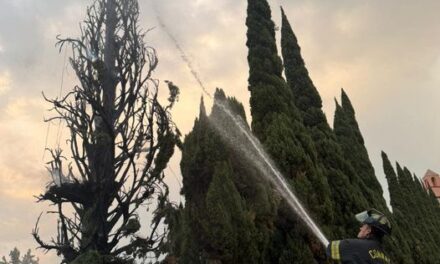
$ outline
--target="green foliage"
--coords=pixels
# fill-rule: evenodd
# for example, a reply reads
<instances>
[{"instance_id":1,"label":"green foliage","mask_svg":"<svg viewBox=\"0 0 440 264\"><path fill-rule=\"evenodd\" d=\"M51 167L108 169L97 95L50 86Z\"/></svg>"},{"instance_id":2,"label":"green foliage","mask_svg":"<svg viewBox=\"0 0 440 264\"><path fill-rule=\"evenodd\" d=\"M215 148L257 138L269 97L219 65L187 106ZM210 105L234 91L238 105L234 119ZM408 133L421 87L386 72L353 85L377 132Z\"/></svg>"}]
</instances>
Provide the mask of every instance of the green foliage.
<instances>
[{"instance_id":1,"label":"green foliage","mask_svg":"<svg viewBox=\"0 0 440 264\"><path fill-rule=\"evenodd\" d=\"M281 75L282 71L282 63L280 58L277 53L274 25L271 19L271 13L270 8L266 0L248 0L248 15L246 20L246 24L248 28L246 45L249 49L248 56L249 69L248 88L251 93L250 101L252 116L252 128L255 135L264 143L265 135L264 131L267 125L269 125L277 114L289 112L290 104L286 99L291 98L291 93L287 88L286 84Z\"/></svg>"},{"instance_id":2,"label":"green foliage","mask_svg":"<svg viewBox=\"0 0 440 264\"><path fill-rule=\"evenodd\" d=\"M353 167L359 177L359 187L361 191L366 198L369 205L384 212L388 211L383 195L383 190L377 178L364 143L364 140L355 117L354 109L347 95L344 90L341 91L341 106L336 101L336 109L334 119L334 131L337 139L342 149L344 157Z\"/></svg>"},{"instance_id":3,"label":"green foliage","mask_svg":"<svg viewBox=\"0 0 440 264\"><path fill-rule=\"evenodd\" d=\"M395 171L386 154L382 153L384 171L388 182L392 208L393 206L393 218L395 222L393 229L399 232L393 235L398 239L397 244L399 253L397 257L403 258L402 263L436 263L440 257L440 252L438 252L438 242L440 238L440 232L437 227L438 227L440 216L440 209L438 203L434 204L429 193L423 188L420 182L406 167L402 168L397 162Z\"/></svg>"},{"instance_id":4,"label":"green foliage","mask_svg":"<svg viewBox=\"0 0 440 264\"><path fill-rule=\"evenodd\" d=\"M273 23L271 19L271 12L266 0L248 0L248 16L246 21L249 53L248 52L249 74L249 89L251 93L250 101L252 117L252 130L262 143L267 151L290 182L293 189L309 210L316 221L328 233L334 219L334 209L330 199L331 195L329 183L324 176L325 171L319 161L319 152L313 138L304 125L303 117L295 104L293 93L282 77L280 67L280 59L277 53ZM278 210L278 220L274 223L277 230L284 230L273 237L270 251L267 258L272 262L278 262L284 259L289 259L284 252L303 252L296 256L298 262L305 261L304 256L311 256L311 245L315 241L307 239L307 231L296 221L291 217L293 212L282 213L283 210ZM287 241L300 241L309 246L300 245L296 243L287 243ZM294 234L300 237L290 237Z\"/></svg>"},{"instance_id":5,"label":"green foliage","mask_svg":"<svg viewBox=\"0 0 440 264\"><path fill-rule=\"evenodd\" d=\"M409 256L409 248L405 238L400 229L395 223L394 217L388 209L383 196L383 191L375 175L374 169L369 158L355 115L354 109L346 93L342 89L341 96L341 106L336 100L336 108L334 120L334 131L338 141L342 148L345 159L351 164L358 174L359 178L358 187L367 200L369 206L378 209L388 215L393 227L393 235L392 239L386 238L384 241L384 247L393 260L403 263L411 263ZM392 174L388 177L393 177L391 163L386 165L387 172Z\"/></svg>"},{"instance_id":6,"label":"green foliage","mask_svg":"<svg viewBox=\"0 0 440 264\"><path fill-rule=\"evenodd\" d=\"M282 25L281 32L282 36L281 43L282 52L287 82L293 93L295 104L302 113L303 119L306 126L314 126L325 121L324 113L320 110L322 107L322 102L320 96L311 79L310 78L303 59L301 55L297 39L285 14L283 9L281 7L282 19Z\"/></svg>"},{"instance_id":7,"label":"green foliage","mask_svg":"<svg viewBox=\"0 0 440 264\"><path fill-rule=\"evenodd\" d=\"M222 263L254 263L258 258L258 251L254 242L255 236L255 228L249 213L244 209L245 203L242 199L231 178L232 173L232 169L229 164L222 163L217 165L215 172L206 197L207 215L205 226L207 237L210 242L210 247L218 259L222 259Z\"/></svg>"},{"instance_id":8,"label":"green foliage","mask_svg":"<svg viewBox=\"0 0 440 264\"><path fill-rule=\"evenodd\" d=\"M378 209L388 215L393 227L393 238L385 238L384 243L385 248L392 260L404 263L408 263L409 248L401 231L395 224L394 217L389 210L383 197L383 190L376 177L374 169L369 158L367 150L355 116L355 111L346 93L342 89L341 96L341 106L336 100L336 109L334 119L334 131L338 141L342 148L345 159L353 166L359 177L359 188L366 199L370 207Z\"/></svg>"},{"instance_id":9,"label":"green foliage","mask_svg":"<svg viewBox=\"0 0 440 264\"><path fill-rule=\"evenodd\" d=\"M210 117L206 116L206 111L202 99L199 118L195 122L193 130L185 138L183 145L181 167L183 179L183 185L182 192L185 196L186 202L185 207L176 208L172 215L167 218L169 223L170 233L166 250L169 258L173 257L177 259L179 263L203 263L207 262L236 263L252 263L261 262L261 254L269 240L269 231L267 227L267 219L274 218L273 199L271 191L254 176L255 170L246 165L245 161L241 159L213 126L212 122L218 122L224 127L228 127L228 119L225 119L217 105L213 107ZM236 114L245 118L244 107L234 98L227 98L222 90L218 89L215 95L215 100L224 102Z\"/></svg>"},{"instance_id":10,"label":"green foliage","mask_svg":"<svg viewBox=\"0 0 440 264\"><path fill-rule=\"evenodd\" d=\"M271 19L271 13L267 0L248 0L247 33L250 102L252 118L252 130L314 219L329 238L354 237L359 226L353 215L370 207L378 208L389 216L393 229L393 237L384 239L384 243L395 263L435 263L434 258L427 255L439 237L435 227L439 225L438 205L433 197L425 192L419 181L414 179L408 169L397 167L397 175L388 160L384 155L384 169L389 182L393 214L389 211L382 196L383 191L376 177L357 122L354 109L347 95L342 91L341 105L337 104L333 131L329 126L322 110L321 98L309 76L300 52L300 48L286 16L282 10L282 50L287 84L282 77L283 65L277 53L274 25ZM208 118L202 99L199 116L195 121L193 129L185 138L183 145L181 167L183 179L182 193L186 201L185 207L173 208L167 218L170 232L165 248L169 259L181 263L313 263L324 261L323 250L316 238L308 232L303 223L294 215L289 207L263 178L260 171L240 154L240 150L234 146L239 138L231 128L231 121L222 114L220 101L245 120L245 113L242 105L233 98L227 98L222 90L217 89L213 108ZM409 192L413 198L411 202L406 202ZM415 208L422 203L423 208ZM225 140L226 131L229 139ZM419 223L421 227L414 228Z\"/></svg>"},{"instance_id":11,"label":"green foliage","mask_svg":"<svg viewBox=\"0 0 440 264\"><path fill-rule=\"evenodd\" d=\"M308 74L304 61L301 56L300 48L298 44L297 39L283 10L282 11L281 45L287 82L293 95L293 100L295 105L300 112L303 123L312 139L315 146L317 159L316 166L320 169L327 180L331 191L331 197L333 204L333 212L336 216L331 224L334 238L338 238L346 236L353 236L352 232L357 228L357 224L353 217L354 214L367 208L369 204L363 192L365 188L359 178L360 178L350 161L345 159L343 150L334 133L328 124L322 108L322 102L319 94Z\"/></svg>"}]
</instances>

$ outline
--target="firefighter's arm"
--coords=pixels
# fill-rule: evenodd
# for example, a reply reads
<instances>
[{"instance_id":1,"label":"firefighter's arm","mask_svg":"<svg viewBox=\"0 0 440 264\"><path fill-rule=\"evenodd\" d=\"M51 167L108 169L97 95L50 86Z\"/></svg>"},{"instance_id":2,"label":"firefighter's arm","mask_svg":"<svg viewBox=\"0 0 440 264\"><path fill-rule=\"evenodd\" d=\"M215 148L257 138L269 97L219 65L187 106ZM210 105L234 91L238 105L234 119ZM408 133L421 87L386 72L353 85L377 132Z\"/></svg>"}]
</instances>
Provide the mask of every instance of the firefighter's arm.
<instances>
[{"instance_id":1,"label":"firefighter's arm","mask_svg":"<svg viewBox=\"0 0 440 264\"><path fill-rule=\"evenodd\" d=\"M327 247L326 252L327 257L332 260L337 261L341 261L340 246L341 240L337 240L335 241L331 241Z\"/></svg>"},{"instance_id":2,"label":"firefighter's arm","mask_svg":"<svg viewBox=\"0 0 440 264\"><path fill-rule=\"evenodd\" d=\"M354 244L352 239L343 239L345 240L341 240L331 241L328 246L326 252L328 257L332 260L336 262L345 261L354 261L354 257L357 253L356 245Z\"/></svg>"}]
</instances>

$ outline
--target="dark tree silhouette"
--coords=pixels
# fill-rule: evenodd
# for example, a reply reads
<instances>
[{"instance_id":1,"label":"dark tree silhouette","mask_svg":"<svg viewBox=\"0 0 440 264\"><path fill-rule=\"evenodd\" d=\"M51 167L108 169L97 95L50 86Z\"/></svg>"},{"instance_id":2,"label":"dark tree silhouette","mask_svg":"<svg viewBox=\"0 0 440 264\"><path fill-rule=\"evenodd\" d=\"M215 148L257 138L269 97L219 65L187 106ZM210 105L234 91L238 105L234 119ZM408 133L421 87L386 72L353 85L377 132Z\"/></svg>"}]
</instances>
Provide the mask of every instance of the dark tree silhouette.
<instances>
[{"instance_id":1,"label":"dark tree silhouette","mask_svg":"<svg viewBox=\"0 0 440 264\"><path fill-rule=\"evenodd\" d=\"M0 264L39 264L39 259L37 258L33 255L32 254L30 249L22 256L21 257L21 252L16 248L15 248L9 252L9 259L8 261L4 255L2 258L2 260L0 260Z\"/></svg>"},{"instance_id":2,"label":"dark tree silhouette","mask_svg":"<svg viewBox=\"0 0 440 264\"><path fill-rule=\"evenodd\" d=\"M54 180L45 192L38 197L39 201L53 202L58 219L58 237L46 243L39 235L38 220L32 234L40 247L46 250L56 250L66 264L89 254L105 259L105 263L116 261L129 261L137 257L145 257L147 253L154 251L164 236L158 229L167 206L168 189L163 180L163 171L172 155L180 134L171 120L169 110L177 99L180 90L170 82L166 82L170 90L169 105L161 105L158 100L159 81L152 78L152 74L158 63L156 51L145 44L143 39L146 32L138 28L139 8L137 0L97 0L87 11L87 15L81 26L81 36L77 38L58 38L60 50L68 46L72 48L70 62L79 82L65 97L53 99L43 97L53 105L54 117L47 120L62 119L70 130L69 144L72 162L67 166L62 166L67 160L59 149L50 150L53 158L48 168ZM137 213L140 206L152 203L157 202L148 235L140 236L138 231L141 227ZM124 237L128 242L120 243Z\"/></svg>"}]
</instances>

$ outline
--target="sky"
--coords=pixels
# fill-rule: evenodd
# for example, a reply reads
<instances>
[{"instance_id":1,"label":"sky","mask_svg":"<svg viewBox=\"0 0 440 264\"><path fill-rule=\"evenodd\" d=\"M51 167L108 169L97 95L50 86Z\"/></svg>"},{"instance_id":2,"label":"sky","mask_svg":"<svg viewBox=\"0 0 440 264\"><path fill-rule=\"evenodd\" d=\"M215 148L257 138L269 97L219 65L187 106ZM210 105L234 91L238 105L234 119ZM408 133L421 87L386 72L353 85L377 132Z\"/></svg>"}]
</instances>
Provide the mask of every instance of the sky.
<instances>
[{"instance_id":1,"label":"sky","mask_svg":"<svg viewBox=\"0 0 440 264\"><path fill-rule=\"evenodd\" d=\"M383 149L391 160L399 162L421 177L428 168L440 172L440 15L440 1L411 1L361 1L343 0L327 1L269 0L274 22L280 26L280 5L282 5L297 36L307 68L323 100L323 108L331 125L335 107L334 98L339 100L341 87L347 92L355 108L358 121L377 175L386 190L380 155ZM55 254L35 250L36 245L30 234L37 218L48 206L36 203L35 195L42 193L49 179L45 164L48 158L44 153L44 147L64 146L67 133L57 122L49 124L42 122L50 107L42 98L42 92L52 98L69 91L77 82L73 72L65 62L66 53L55 47L57 35L74 37L79 35L79 23L84 17L89 0L0 0L0 147L0 256L5 255L15 246L24 251L30 248L40 257L42 264L54 264L60 262ZM248 74L245 19L247 1L241 0L140 0L141 9L140 24L145 29L153 28L146 36L146 42L158 51L159 65L154 77L161 80L171 80L181 88L180 98L173 111L174 122L185 135L190 131L197 115L202 91L190 73L171 40L159 26L154 8L185 51L198 75L211 94L219 86L230 96L234 96L245 105L249 120L249 93L247 89ZM166 171L167 181L171 187L173 200L180 201L178 193L180 181L179 154L176 154ZM48 239L55 234L51 217L43 214L41 230L44 238ZM210 108L213 102L205 96L205 105Z\"/></svg>"}]
</instances>

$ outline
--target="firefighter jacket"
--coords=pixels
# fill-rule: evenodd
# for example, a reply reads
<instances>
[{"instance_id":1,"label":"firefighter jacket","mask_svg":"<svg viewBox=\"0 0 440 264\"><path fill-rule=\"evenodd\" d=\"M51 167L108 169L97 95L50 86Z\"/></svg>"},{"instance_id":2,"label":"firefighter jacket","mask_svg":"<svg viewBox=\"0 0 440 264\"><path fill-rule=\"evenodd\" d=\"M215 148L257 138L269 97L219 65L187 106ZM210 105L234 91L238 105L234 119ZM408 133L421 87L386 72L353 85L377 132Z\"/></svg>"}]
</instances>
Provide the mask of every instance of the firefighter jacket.
<instances>
[{"instance_id":1,"label":"firefighter jacket","mask_svg":"<svg viewBox=\"0 0 440 264\"><path fill-rule=\"evenodd\" d=\"M384 252L380 241L373 239L345 239L343 240L331 241L327 248L326 253L328 257L336 263L347 264L389 264L391 263L390 259Z\"/></svg>"}]
</instances>

